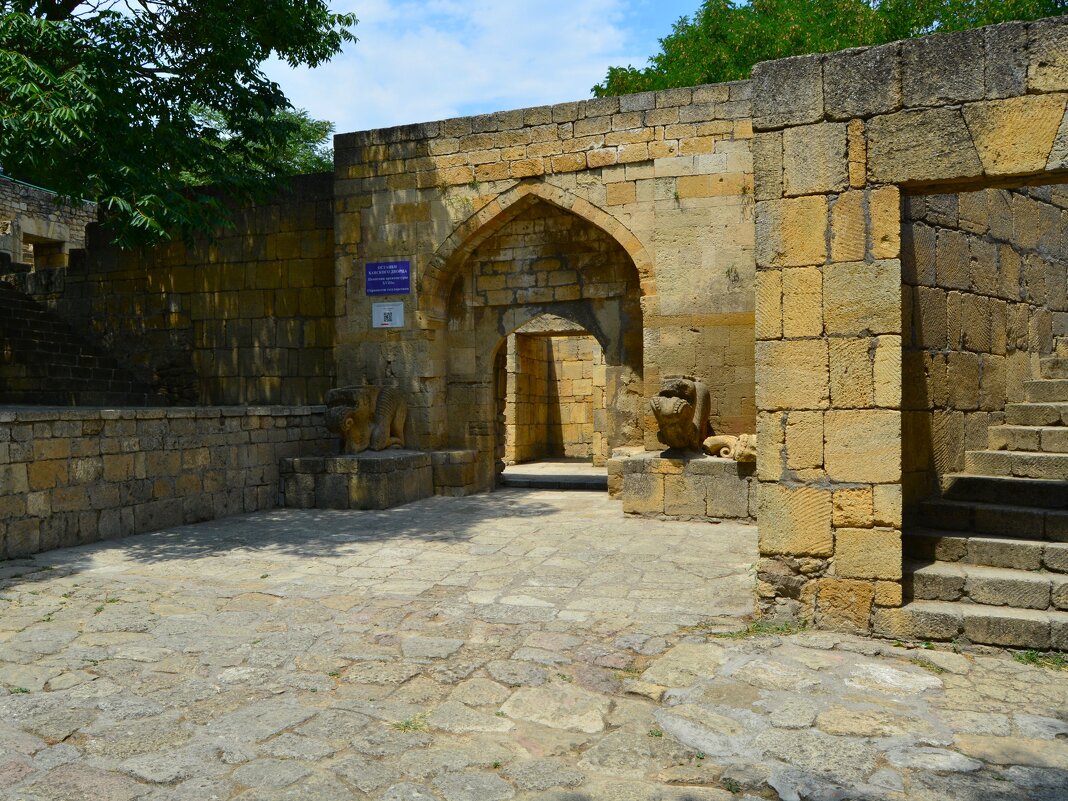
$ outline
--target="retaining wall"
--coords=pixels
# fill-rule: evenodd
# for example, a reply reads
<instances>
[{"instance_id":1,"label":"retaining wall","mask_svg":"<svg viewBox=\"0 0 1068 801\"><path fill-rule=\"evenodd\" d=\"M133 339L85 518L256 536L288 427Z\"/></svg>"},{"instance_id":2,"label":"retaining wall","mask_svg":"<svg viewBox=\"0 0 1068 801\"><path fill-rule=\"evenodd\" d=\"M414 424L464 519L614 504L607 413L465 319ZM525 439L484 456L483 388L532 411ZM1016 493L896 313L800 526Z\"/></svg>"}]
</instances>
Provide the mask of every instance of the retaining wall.
<instances>
[{"instance_id":1,"label":"retaining wall","mask_svg":"<svg viewBox=\"0 0 1068 801\"><path fill-rule=\"evenodd\" d=\"M51 549L119 537L275 507L279 496L279 461L286 457L332 453L337 449L323 422L324 407L310 406L113 409L19 408L0 409L0 558L13 558Z\"/></svg>"}]
</instances>

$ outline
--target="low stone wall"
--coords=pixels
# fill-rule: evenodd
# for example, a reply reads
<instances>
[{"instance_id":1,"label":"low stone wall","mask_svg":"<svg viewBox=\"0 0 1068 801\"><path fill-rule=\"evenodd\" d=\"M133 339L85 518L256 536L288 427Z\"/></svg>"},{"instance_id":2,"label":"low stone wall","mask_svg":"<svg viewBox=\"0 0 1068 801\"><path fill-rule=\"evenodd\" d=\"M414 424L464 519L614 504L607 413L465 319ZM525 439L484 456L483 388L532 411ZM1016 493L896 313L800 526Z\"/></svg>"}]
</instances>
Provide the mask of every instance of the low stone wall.
<instances>
[{"instance_id":1,"label":"low stone wall","mask_svg":"<svg viewBox=\"0 0 1068 801\"><path fill-rule=\"evenodd\" d=\"M609 495L622 499L624 513L661 519L714 520L728 519L754 521L757 507L755 474L755 464L738 463L732 459L694 454L669 457L659 452L637 452L627 456L617 455L608 461Z\"/></svg>"},{"instance_id":2,"label":"low stone wall","mask_svg":"<svg viewBox=\"0 0 1068 801\"><path fill-rule=\"evenodd\" d=\"M275 507L279 494L279 463L282 458L335 452L336 447L323 424L323 406L270 407L98 409L0 408L0 558L13 558L43 551Z\"/></svg>"}]
</instances>

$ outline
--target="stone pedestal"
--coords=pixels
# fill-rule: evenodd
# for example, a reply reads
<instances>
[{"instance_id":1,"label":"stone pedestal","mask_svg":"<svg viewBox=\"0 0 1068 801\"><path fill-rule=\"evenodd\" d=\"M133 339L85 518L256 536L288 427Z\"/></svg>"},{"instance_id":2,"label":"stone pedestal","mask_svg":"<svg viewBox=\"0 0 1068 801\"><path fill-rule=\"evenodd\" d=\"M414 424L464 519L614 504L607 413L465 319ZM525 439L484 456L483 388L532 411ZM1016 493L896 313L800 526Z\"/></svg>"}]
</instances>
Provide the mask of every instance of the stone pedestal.
<instances>
[{"instance_id":1,"label":"stone pedestal","mask_svg":"<svg viewBox=\"0 0 1068 801\"><path fill-rule=\"evenodd\" d=\"M611 495L622 500L624 513L654 518L689 520L719 520L726 519L753 521L756 515L756 484L754 480L755 463L738 463L732 459L696 454L678 454L672 451L658 452L642 452L627 455L615 454L608 464Z\"/></svg>"},{"instance_id":2,"label":"stone pedestal","mask_svg":"<svg viewBox=\"0 0 1068 801\"><path fill-rule=\"evenodd\" d=\"M450 496L466 496L478 491L478 478L477 451L472 449L456 449L431 452L433 475L433 485L435 494Z\"/></svg>"},{"instance_id":3,"label":"stone pedestal","mask_svg":"<svg viewBox=\"0 0 1068 801\"><path fill-rule=\"evenodd\" d=\"M387 450L383 451L367 451L353 455L283 459L280 464L283 505L292 508L368 509L386 509L431 496L435 493L431 453L411 450Z\"/></svg>"}]
</instances>

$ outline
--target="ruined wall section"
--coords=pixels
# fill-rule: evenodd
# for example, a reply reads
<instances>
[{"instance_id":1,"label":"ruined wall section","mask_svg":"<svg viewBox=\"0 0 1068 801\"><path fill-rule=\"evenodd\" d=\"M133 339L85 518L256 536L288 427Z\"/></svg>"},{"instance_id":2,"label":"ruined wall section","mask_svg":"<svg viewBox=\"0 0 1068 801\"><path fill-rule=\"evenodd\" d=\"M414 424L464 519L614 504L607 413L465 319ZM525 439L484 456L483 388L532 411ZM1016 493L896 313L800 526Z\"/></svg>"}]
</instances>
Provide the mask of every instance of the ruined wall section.
<instances>
[{"instance_id":1,"label":"ruined wall section","mask_svg":"<svg viewBox=\"0 0 1068 801\"><path fill-rule=\"evenodd\" d=\"M331 175L321 174L292 178L287 188L263 204L236 210L234 228L221 230L215 238L151 249L122 250L109 246L103 232L91 229L89 247L76 255L68 269L33 272L16 278L20 289L51 308L69 324L130 368L168 404L321 403L334 381L333 357L335 294L333 259L333 212Z\"/></svg>"},{"instance_id":2,"label":"ruined wall section","mask_svg":"<svg viewBox=\"0 0 1068 801\"><path fill-rule=\"evenodd\" d=\"M1053 351L1054 337L1068 331L1068 191L1063 185L911 196L906 199L902 247L906 337L903 358L903 477L907 502L920 500L938 491L937 477L964 470L964 451L987 449L988 427L1003 422L1006 403L1024 401L1024 382L1038 375L1037 360Z\"/></svg>"},{"instance_id":3,"label":"ruined wall section","mask_svg":"<svg viewBox=\"0 0 1068 801\"><path fill-rule=\"evenodd\" d=\"M444 332L450 327L449 300L455 274L481 240L506 221L518 202L531 195L596 225L622 246L637 270L642 311L644 396L658 387L661 374L695 373L717 388L713 414L717 430L752 430L755 422L753 378L753 210L749 82L740 82L561 104L335 137L337 266L339 284L345 288L339 311L337 359L341 382L363 375L401 383L412 397L413 435L429 447L446 444L452 398L446 403L449 368ZM370 299L364 295L363 268L367 261L411 260L415 281L413 294L403 298L408 326L403 332L370 329ZM482 450L493 428L479 423L460 435L462 444ZM658 448L651 414L641 422L647 445ZM516 312L512 327L495 333L498 339L535 315ZM489 388L486 378L471 389L474 404Z\"/></svg>"},{"instance_id":4,"label":"ruined wall section","mask_svg":"<svg viewBox=\"0 0 1068 801\"><path fill-rule=\"evenodd\" d=\"M7 272L25 272L35 265L27 260L24 245L33 241L49 240L50 244L40 246L36 266L50 268L67 266L69 250L83 247L85 240L85 227L96 219L96 203L57 203L55 193L0 176L0 274Z\"/></svg>"}]
</instances>

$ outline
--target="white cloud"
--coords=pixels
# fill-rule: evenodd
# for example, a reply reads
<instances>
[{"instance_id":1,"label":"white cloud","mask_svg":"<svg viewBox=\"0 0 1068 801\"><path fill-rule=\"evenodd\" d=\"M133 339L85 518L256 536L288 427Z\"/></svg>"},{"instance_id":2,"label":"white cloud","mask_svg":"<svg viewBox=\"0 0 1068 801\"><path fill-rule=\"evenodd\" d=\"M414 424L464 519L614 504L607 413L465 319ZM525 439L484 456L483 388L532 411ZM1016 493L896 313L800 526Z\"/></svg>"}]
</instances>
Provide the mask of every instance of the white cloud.
<instances>
[{"instance_id":1,"label":"white cloud","mask_svg":"<svg viewBox=\"0 0 1068 801\"><path fill-rule=\"evenodd\" d=\"M333 120L339 133L589 97L591 87L602 79L610 65L644 63L648 54L633 54L634 31L628 30L628 0L426 0L349 0L332 4L337 11L352 10L361 18L354 32L360 40L319 70L292 70L283 64L271 63L267 72L278 81L296 106L307 108L314 117Z\"/></svg>"}]
</instances>

